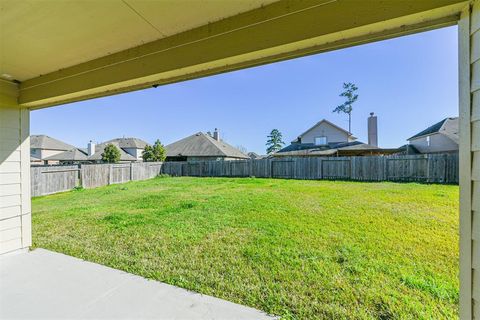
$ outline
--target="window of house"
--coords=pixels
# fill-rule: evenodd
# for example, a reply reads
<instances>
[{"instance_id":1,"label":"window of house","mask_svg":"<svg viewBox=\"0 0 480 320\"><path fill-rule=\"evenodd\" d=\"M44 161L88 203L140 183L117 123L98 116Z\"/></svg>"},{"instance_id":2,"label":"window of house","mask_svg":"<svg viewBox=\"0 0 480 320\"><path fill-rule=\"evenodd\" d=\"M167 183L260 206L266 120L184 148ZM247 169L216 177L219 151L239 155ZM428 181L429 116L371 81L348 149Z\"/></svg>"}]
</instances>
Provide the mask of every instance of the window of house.
<instances>
[{"instance_id":1,"label":"window of house","mask_svg":"<svg viewBox=\"0 0 480 320\"><path fill-rule=\"evenodd\" d=\"M320 137L315 137L315 145L326 145L327 143L327 138L326 136L322 136Z\"/></svg>"}]
</instances>

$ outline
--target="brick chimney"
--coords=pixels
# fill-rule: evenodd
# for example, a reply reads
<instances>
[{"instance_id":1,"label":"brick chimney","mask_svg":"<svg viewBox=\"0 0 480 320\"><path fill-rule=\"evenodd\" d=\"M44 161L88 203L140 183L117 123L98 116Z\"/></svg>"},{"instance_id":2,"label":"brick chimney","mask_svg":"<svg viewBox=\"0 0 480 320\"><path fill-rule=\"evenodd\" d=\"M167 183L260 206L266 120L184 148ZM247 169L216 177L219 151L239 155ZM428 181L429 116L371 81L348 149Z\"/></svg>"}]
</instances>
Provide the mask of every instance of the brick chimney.
<instances>
[{"instance_id":1,"label":"brick chimney","mask_svg":"<svg viewBox=\"0 0 480 320\"><path fill-rule=\"evenodd\" d=\"M215 140L220 141L220 136L219 131L216 127L213 134L213 137Z\"/></svg>"},{"instance_id":2,"label":"brick chimney","mask_svg":"<svg viewBox=\"0 0 480 320\"><path fill-rule=\"evenodd\" d=\"M378 145L378 136L377 119L377 115L376 117L372 111L369 118L368 119L368 144L377 147Z\"/></svg>"}]
</instances>

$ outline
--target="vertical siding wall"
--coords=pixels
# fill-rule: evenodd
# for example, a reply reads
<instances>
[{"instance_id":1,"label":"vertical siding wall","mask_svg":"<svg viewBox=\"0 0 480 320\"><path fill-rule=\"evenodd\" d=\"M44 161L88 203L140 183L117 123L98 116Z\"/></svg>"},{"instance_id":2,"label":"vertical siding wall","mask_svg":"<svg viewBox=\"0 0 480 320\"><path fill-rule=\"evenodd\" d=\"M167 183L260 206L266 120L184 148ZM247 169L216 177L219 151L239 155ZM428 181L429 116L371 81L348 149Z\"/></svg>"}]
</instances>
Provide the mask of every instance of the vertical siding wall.
<instances>
[{"instance_id":1,"label":"vertical siding wall","mask_svg":"<svg viewBox=\"0 0 480 320\"><path fill-rule=\"evenodd\" d=\"M473 318L480 319L480 2L476 1L473 7L471 23L471 50L471 68L472 72L471 79L471 108L468 118L468 110L464 122L470 122L469 126L471 139L470 142L471 149L469 151L465 150L467 156L470 156L471 162L471 180L465 183L471 183L471 188L470 192L471 200L472 231L471 235L472 239L472 278L473 288L472 292L473 306Z\"/></svg>"},{"instance_id":2,"label":"vertical siding wall","mask_svg":"<svg viewBox=\"0 0 480 320\"><path fill-rule=\"evenodd\" d=\"M459 22L459 38L460 122L460 287L460 319L480 319L480 197L480 5L479 1L474 1L473 6L465 9Z\"/></svg>"},{"instance_id":3,"label":"vertical siding wall","mask_svg":"<svg viewBox=\"0 0 480 320\"><path fill-rule=\"evenodd\" d=\"M29 117L29 110L21 109L16 105L16 86L0 80L0 254L31 246L31 217L30 190Z\"/></svg>"}]
</instances>

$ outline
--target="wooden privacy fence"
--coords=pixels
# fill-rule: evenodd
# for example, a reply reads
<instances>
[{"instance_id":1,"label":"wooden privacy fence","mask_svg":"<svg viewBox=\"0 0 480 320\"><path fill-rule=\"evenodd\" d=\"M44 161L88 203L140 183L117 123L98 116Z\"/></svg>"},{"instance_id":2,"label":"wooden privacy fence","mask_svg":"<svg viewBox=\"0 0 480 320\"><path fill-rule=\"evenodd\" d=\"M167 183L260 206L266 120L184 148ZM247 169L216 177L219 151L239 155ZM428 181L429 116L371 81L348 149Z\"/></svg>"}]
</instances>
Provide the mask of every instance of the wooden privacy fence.
<instances>
[{"instance_id":1,"label":"wooden privacy fence","mask_svg":"<svg viewBox=\"0 0 480 320\"><path fill-rule=\"evenodd\" d=\"M163 163L157 162L150 162L146 163L108 164L45 166L31 166L31 188L32 196L40 196L74 189L76 187L93 188L111 184L122 183L134 180L143 180L155 177L160 174Z\"/></svg>"},{"instance_id":2,"label":"wooden privacy fence","mask_svg":"<svg viewBox=\"0 0 480 320\"><path fill-rule=\"evenodd\" d=\"M31 168L32 186L32 196L44 195L73 189L77 186L92 188L135 180L143 180L152 178L162 173L175 176L222 177L253 177L270 178L328 180L381 181L411 181L433 183L458 184L458 154L430 154L428 155L396 156L332 157L278 158L231 161L164 162L113 164L73 165L65 166L35 166Z\"/></svg>"},{"instance_id":3,"label":"wooden privacy fence","mask_svg":"<svg viewBox=\"0 0 480 320\"><path fill-rule=\"evenodd\" d=\"M262 159L258 160L222 161L174 162L164 162L162 172L173 176L229 177L246 177L250 176L272 178L330 180L379 181L411 181L431 183L437 183L458 184L458 154L431 154L427 155L397 156L333 157L307 157Z\"/></svg>"}]
</instances>

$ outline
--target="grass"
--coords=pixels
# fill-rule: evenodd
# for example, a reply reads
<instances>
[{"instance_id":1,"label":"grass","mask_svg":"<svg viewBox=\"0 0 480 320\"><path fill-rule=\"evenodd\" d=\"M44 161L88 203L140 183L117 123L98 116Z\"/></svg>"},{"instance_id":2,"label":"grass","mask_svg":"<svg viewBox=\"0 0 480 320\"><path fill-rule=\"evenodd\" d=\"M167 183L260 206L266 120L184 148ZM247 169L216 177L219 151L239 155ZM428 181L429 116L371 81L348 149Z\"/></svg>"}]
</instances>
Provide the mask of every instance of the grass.
<instances>
[{"instance_id":1,"label":"grass","mask_svg":"<svg viewBox=\"0 0 480 320\"><path fill-rule=\"evenodd\" d=\"M458 317L458 187L440 185L281 180L246 178L162 178L86 190L78 190L33 199L33 246L60 252L199 292L257 308L286 319L450 319Z\"/></svg>"}]
</instances>

